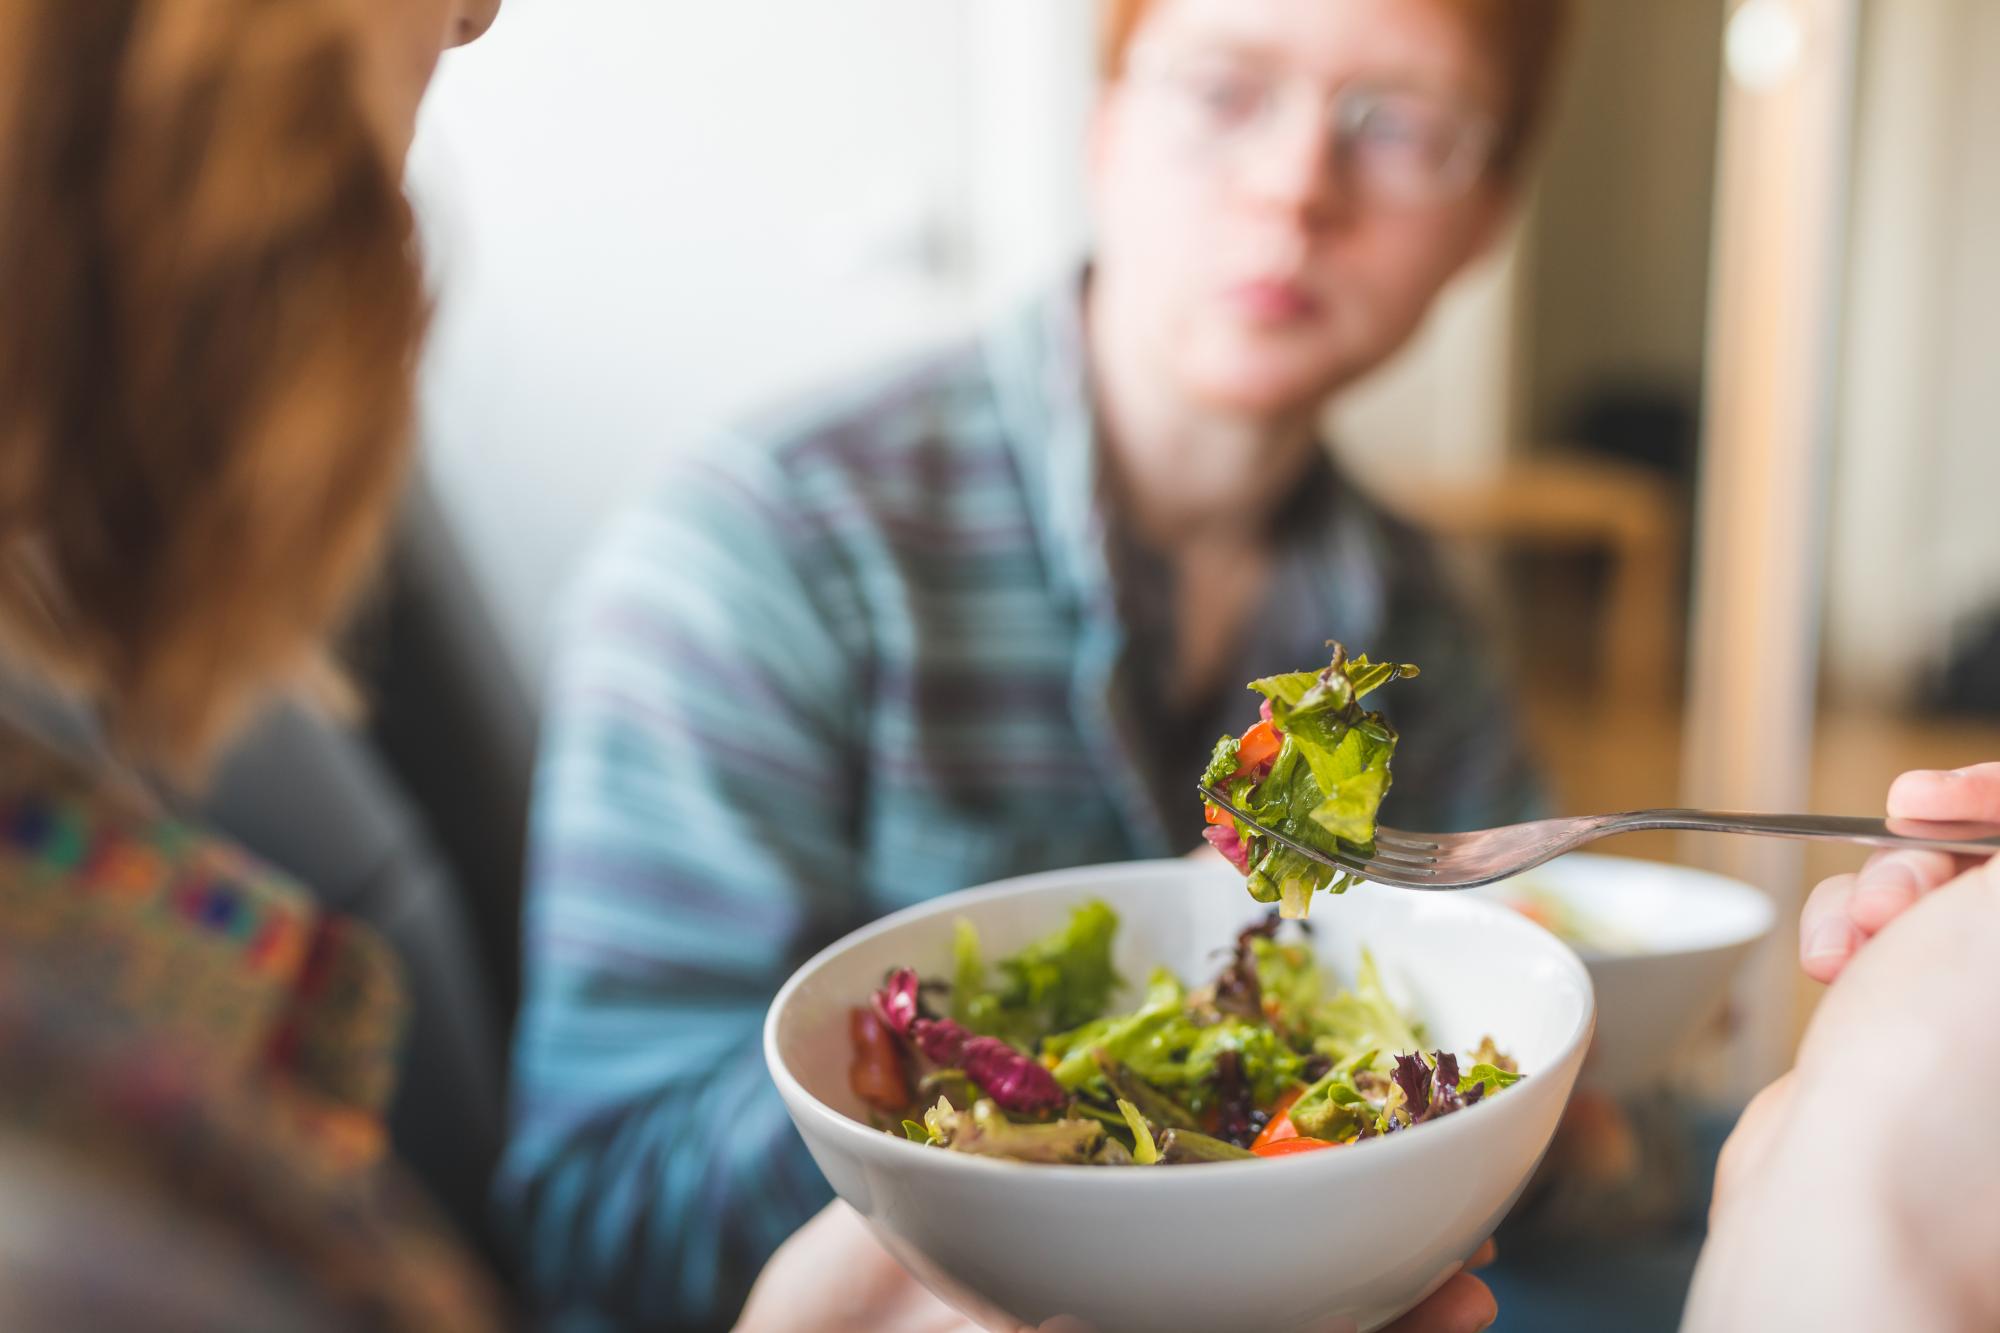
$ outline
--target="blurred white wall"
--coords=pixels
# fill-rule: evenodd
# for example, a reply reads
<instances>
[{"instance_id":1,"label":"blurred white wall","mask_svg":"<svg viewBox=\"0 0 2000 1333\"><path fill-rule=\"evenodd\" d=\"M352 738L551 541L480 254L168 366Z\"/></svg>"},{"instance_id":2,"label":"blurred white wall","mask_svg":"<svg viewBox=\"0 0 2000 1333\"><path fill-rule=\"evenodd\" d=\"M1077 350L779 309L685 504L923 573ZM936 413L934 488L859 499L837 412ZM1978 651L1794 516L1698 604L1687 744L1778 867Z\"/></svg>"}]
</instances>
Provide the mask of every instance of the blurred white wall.
<instances>
[{"instance_id":1,"label":"blurred white wall","mask_svg":"<svg viewBox=\"0 0 2000 1333\"><path fill-rule=\"evenodd\" d=\"M1832 487L1825 663L1832 687L1849 700L1895 703L1941 658L1956 624L2000 602L2000 524L1993 515L2000 494L2000 282L2000 166L1991 131L2000 121L2000 7L1989 0L1870 0L1865 9L1840 410L1839 454Z\"/></svg>"},{"instance_id":2,"label":"blurred white wall","mask_svg":"<svg viewBox=\"0 0 2000 1333\"><path fill-rule=\"evenodd\" d=\"M960 329L1046 280L1085 247L1084 134L1094 93L1094 6L1081 0L737 0L725 5L662 4L656 0L510 0L493 33L448 59L428 104L411 169L440 299L425 383L426 466L500 623L517 675L533 690L547 656L554 600L598 526L648 485L665 460L726 418ZM1522 234L1452 292L1418 343L1381 377L1338 405L1335 429L1360 465L1476 474L1498 465L1521 432Z\"/></svg>"},{"instance_id":3,"label":"blurred white wall","mask_svg":"<svg viewBox=\"0 0 2000 1333\"><path fill-rule=\"evenodd\" d=\"M1697 391L1702 379L1715 169L1723 0L1675 0L1654 4L1619 1L1577 5L1577 27L1543 162L1531 232L1526 308L1528 421L1539 437L1552 440L1580 393L1611 382Z\"/></svg>"},{"instance_id":4,"label":"blurred white wall","mask_svg":"<svg viewBox=\"0 0 2000 1333\"><path fill-rule=\"evenodd\" d=\"M511 0L488 39L448 58L428 105L411 169L440 297L424 392L426 462L526 682L533 686L545 659L553 599L598 525L646 485L663 461L721 419L956 329L1046 276L1083 245L1082 130L1090 99L1091 8L1074 0L738 0L717 6L640 0Z\"/></svg>"}]
</instances>

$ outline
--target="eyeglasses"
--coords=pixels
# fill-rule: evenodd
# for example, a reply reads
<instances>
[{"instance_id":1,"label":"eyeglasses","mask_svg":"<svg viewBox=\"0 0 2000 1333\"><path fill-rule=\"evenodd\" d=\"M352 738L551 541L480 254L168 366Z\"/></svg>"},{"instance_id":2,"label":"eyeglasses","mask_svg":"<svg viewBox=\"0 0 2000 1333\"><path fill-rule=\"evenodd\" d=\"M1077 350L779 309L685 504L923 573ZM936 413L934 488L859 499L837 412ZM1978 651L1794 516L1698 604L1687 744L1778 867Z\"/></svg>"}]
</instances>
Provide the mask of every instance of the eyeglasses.
<instances>
[{"instance_id":1,"label":"eyeglasses","mask_svg":"<svg viewBox=\"0 0 2000 1333\"><path fill-rule=\"evenodd\" d=\"M1278 76L1230 60L1193 60L1134 65L1133 76L1161 94L1174 116L1177 134L1189 154L1214 164L1238 167L1277 124L1296 125L1301 114L1310 114L1330 132L1330 155L1345 184L1367 203L1392 207L1418 207L1463 197L1491 162L1499 138L1494 120L1483 112L1437 93L1357 82L1328 94L1310 79Z\"/></svg>"}]
</instances>

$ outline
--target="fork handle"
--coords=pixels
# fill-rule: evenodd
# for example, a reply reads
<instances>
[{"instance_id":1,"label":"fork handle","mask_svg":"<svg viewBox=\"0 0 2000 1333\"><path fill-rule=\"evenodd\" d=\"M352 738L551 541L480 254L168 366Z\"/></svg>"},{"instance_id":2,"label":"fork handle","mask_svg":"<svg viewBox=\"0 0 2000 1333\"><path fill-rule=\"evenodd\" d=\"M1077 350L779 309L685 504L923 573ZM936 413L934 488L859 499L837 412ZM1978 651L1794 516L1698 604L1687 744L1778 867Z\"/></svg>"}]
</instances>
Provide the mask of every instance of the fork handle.
<instances>
[{"instance_id":1,"label":"fork handle","mask_svg":"<svg viewBox=\"0 0 2000 1333\"><path fill-rule=\"evenodd\" d=\"M1613 815L1604 832L1668 830L1748 834L1807 840L1840 841L1889 848L1921 848L1971 855L1993 855L2000 852L2000 824L1954 823L1798 814L1786 815L1748 814L1682 809L1656 809Z\"/></svg>"}]
</instances>

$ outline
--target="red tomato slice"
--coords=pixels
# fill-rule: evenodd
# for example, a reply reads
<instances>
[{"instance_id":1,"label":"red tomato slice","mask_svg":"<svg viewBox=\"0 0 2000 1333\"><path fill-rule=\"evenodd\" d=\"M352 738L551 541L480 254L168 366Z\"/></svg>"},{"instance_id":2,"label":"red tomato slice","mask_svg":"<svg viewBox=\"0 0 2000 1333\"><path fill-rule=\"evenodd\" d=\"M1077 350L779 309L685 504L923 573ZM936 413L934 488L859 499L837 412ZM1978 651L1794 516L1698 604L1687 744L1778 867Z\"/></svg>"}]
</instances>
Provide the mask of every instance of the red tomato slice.
<instances>
[{"instance_id":1,"label":"red tomato slice","mask_svg":"<svg viewBox=\"0 0 2000 1333\"><path fill-rule=\"evenodd\" d=\"M908 1108L910 1093L900 1051L892 1034L872 1008L856 1007L850 1010L850 1035L853 1057L850 1067L850 1084L856 1094L871 1105L887 1113L898 1113Z\"/></svg>"},{"instance_id":2,"label":"red tomato slice","mask_svg":"<svg viewBox=\"0 0 2000 1333\"><path fill-rule=\"evenodd\" d=\"M1290 1108L1306 1090L1302 1087L1295 1087L1281 1095L1272 1108L1271 1118L1252 1144L1252 1151L1270 1144L1299 1138L1299 1134L1289 1115Z\"/></svg>"},{"instance_id":3,"label":"red tomato slice","mask_svg":"<svg viewBox=\"0 0 2000 1333\"><path fill-rule=\"evenodd\" d=\"M1283 740L1273 723L1266 721L1254 725L1243 737L1239 745L1238 755L1239 771L1247 770L1276 757L1282 748Z\"/></svg>"},{"instance_id":4,"label":"red tomato slice","mask_svg":"<svg viewBox=\"0 0 2000 1333\"><path fill-rule=\"evenodd\" d=\"M1251 1151L1258 1157L1273 1158L1334 1148L1340 1146L1329 1141L1306 1137L1294 1137L1253 1147Z\"/></svg>"}]
</instances>

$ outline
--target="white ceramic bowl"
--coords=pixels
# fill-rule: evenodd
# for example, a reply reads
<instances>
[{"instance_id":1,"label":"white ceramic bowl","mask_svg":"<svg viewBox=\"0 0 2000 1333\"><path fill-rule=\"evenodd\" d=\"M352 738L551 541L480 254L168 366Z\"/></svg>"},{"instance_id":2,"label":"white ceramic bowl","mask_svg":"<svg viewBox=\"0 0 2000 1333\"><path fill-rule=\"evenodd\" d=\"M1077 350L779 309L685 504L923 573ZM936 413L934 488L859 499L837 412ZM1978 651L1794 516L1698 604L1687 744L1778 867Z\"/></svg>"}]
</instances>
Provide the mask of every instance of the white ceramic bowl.
<instances>
[{"instance_id":1,"label":"white ceramic bowl","mask_svg":"<svg viewBox=\"0 0 2000 1333\"><path fill-rule=\"evenodd\" d=\"M1522 883L1555 897L1617 938L1617 947L1575 946L1592 976L1599 1013L1594 1047L1584 1067L1583 1083L1615 1094L1640 1091L1667 1082L1692 1039L1717 1016L1727 1000L1731 981L1752 948L1772 930L1776 912L1768 896L1738 880L1671 864L1600 855L1570 854L1519 878L1477 892L1504 900Z\"/></svg>"},{"instance_id":2,"label":"white ceramic bowl","mask_svg":"<svg viewBox=\"0 0 2000 1333\"><path fill-rule=\"evenodd\" d=\"M1380 1327L1446 1280L1502 1219L1548 1145L1588 1046L1594 1012L1589 978L1578 958L1556 938L1501 905L1465 894L1421 895L1366 886L1316 904L1313 938L1323 961L1350 980L1362 945L1374 952L1391 992L1426 1024L1435 1047L1467 1050L1490 1032L1528 1076L1502 1096L1401 1135L1289 1159L1153 1169L1037 1166L987 1160L917 1146L868 1127L848 1086L847 1016L896 965L948 976L954 919L971 919L991 957L1058 927L1075 904L1098 897L1121 914L1115 962L1130 984L1165 964L1192 985L1210 977L1236 932L1259 913L1226 865L1170 861L1053 872L949 896L896 914L838 942L801 968L776 997L765 1028L766 1061L795 1122L826 1177L908 1269L945 1300L993 1329L1043 1325L1115 1333L1203 1333Z\"/></svg>"}]
</instances>

